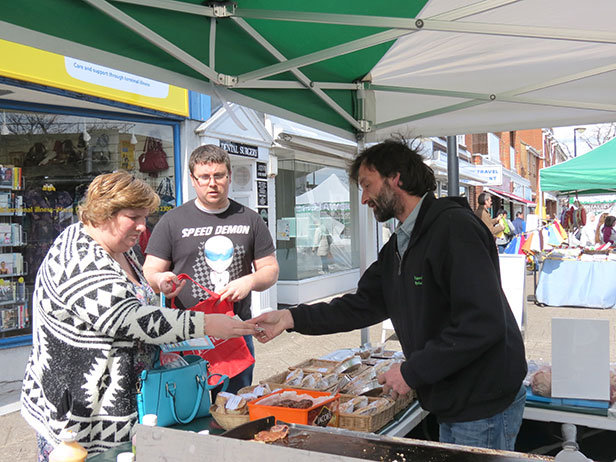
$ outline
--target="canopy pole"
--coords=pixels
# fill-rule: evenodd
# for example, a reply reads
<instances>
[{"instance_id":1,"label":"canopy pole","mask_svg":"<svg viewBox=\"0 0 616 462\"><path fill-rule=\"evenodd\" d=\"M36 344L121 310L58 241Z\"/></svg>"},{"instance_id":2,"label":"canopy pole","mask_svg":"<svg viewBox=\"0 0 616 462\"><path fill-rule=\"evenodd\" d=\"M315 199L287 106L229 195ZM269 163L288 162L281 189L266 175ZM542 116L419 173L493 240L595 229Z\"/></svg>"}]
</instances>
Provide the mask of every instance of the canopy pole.
<instances>
[{"instance_id":1,"label":"canopy pole","mask_svg":"<svg viewBox=\"0 0 616 462\"><path fill-rule=\"evenodd\" d=\"M356 199L358 203L358 216L359 231L358 235L359 239L359 263L360 275L363 275L367 268L376 260L378 252L377 247L377 228L378 224L375 219L373 214L370 212L370 208L361 204L361 192L358 186ZM360 347L370 343L369 332L369 328L361 328L361 334ZM358 137L357 146L357 155L364 150L365 144L363 137Z\"/></svg>"},{"instance_id":2,"label":"canopy pole","mask_svg":"<svg viewBox=\"0 0 616 462\"><path fill-rule=\"evenodd\" d=\"M456 136L447 136L447 149L448 157L447 163L448 169L448 196L459 196L459 165L457 152L457 140Z\"/></svg>"}]
</instances>

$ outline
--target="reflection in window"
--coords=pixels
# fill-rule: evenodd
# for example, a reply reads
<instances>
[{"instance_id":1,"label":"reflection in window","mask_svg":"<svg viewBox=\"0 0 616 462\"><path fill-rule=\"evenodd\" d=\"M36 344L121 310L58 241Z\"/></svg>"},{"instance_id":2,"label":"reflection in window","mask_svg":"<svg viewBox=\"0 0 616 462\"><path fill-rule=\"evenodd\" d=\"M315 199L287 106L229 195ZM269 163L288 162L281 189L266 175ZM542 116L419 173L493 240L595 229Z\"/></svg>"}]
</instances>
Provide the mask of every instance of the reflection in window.
<instances>
[{"instance_id":1,"label":"reflection in window","mask_svg":"<svg viewBox=\"0 0 616 462\"><path fill-rule=\"evenodd\" d=\"M293 160L280 160L276 186L277 228L277 256L281 271L280 280L299 280L326 274L331 274L357 267L357 251L352 232L353 228L350 203L350 187L347 173L344 169Z\"/></svg>"},{"instance_id":2,"label":"reflection in window","mask_svg":"<svg viewBox=\"0 0 616 462\"><path fill-rule=\"evenodd\" d=\"M136 121L105 119L95 117L12 110L2 113L3 132L0 137L0 262L5 261L0 287L0 343L6 338L31 333L31 301L36 272L54 240L67 226L77 221L77 207L93 178L100 174L122 169L127 170L150 184L162 198L159 210L148 218L148 228L152 228L160 216L175 205L174 150L173 126ZM154 169L139 160L140 156L148 157L148 153L160 155L160 149L164 152L167 168L157 164ZM135 250L142 253L147 239L141 239Z\"/></svg>"}]
</instances>

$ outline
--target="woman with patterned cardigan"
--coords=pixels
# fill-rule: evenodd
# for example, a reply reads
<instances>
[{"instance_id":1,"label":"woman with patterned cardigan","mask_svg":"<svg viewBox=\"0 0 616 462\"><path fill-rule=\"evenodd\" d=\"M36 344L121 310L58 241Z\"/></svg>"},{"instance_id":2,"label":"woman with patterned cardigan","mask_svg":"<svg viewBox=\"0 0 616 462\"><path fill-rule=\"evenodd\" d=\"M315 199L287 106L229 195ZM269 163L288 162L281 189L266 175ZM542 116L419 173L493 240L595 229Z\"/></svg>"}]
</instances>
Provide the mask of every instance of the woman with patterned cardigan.
<instances>
[{"instance_id":1,"label":"woman with patterned cardigan","mask_svg":"<svg viewBox=\"0 0 616 462\"><path fill-rule=\"evenodd\" d=\"M158 207L160 199L148 184L123 171L97 176L89 187L83 203L79 209L80 222L69 226L55 241L38 270L33 293L33 348L24 377L21 401L22 416L36 430L39 449L39 460L46 461L49 451L59 443L58 436L63 429L72 430L80 443L91 453L101 452L128 440L131 428L137 419L135 391L137 379L142 369L150 367L158 345L208 335L226 339L255 333L254 326L227 316L163 308L157 305L155 293L148 285L131 250L144 230L147 216ZM175 281L161 281L162 292L171 294Z\"/></svg>"}]
</instances>

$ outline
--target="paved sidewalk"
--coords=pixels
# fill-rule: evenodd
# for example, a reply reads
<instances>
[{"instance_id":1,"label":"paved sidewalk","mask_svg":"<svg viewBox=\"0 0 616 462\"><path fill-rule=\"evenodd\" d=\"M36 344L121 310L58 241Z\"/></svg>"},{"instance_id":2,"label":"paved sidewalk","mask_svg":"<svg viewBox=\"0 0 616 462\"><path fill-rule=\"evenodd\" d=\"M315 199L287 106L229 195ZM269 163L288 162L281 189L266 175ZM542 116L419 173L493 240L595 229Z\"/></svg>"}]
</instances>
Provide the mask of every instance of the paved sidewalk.
<instances>
[{"instance_id":1,"label":"paved sidewalk","mask_svg":"<svg viewBox=\"0 0 616 462\"><path fill-rule=\"evenodd\" d=\"M305 336L295 333L286 333L265 345L255 342L256 355L257 359L254 376L255 382L266 378L306 359L323 356L335 350L360 346L360 331L322 336ZM528 301L525 307L525 334L526 354L528 359L542 359L551 362L551 319L555 317L605 319L610 320L610 348L611 362L616 362L616 309L598 309L551 307L539 307ZM34 461L36 452L34 433L17 412L13 412L0 416L0 462L27 462ZM370 340L373 345L379 344L381 337L381 326L377 325L370 328ZM526 292L530 295L533 291L533 279L529 276L526 281ZM399 342L391 340L386 343L386 349L399 349Z\"/></svg>"}]
</instances>

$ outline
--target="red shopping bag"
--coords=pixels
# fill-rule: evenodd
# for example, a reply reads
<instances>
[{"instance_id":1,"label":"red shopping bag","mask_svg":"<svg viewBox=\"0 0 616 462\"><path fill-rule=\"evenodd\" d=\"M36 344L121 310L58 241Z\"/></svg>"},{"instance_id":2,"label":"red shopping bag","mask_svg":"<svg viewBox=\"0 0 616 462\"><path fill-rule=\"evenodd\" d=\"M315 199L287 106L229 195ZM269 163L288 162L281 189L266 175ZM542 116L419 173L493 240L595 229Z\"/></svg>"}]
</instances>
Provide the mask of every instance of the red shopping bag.
<instances>
[{"instance_id":1,"label":"red shopping bag","mask_svg":"<svg viewBox=\"0 0 616 462\"><path fill-rule=\"evenodd\" d=\"M255 361L247 346L245 339L242 337L227 339L221 339L210 337L215 349L207 350L186 351L185 354L196 354L209 362L210 374L224 374L231 378L237 375L252 365ZM208 314L225 314L232 317L234 316L233 307L233 303L226 299L217 304L220 295L202 286L186 274L181 274L177 276L179 280L188 279L209 294L209 298L201 301L196 305L188 309L194 311L199 311ZM173 308L176 308L174 299L172 299L171 304Z\"/></svg>"}]
</instances>

